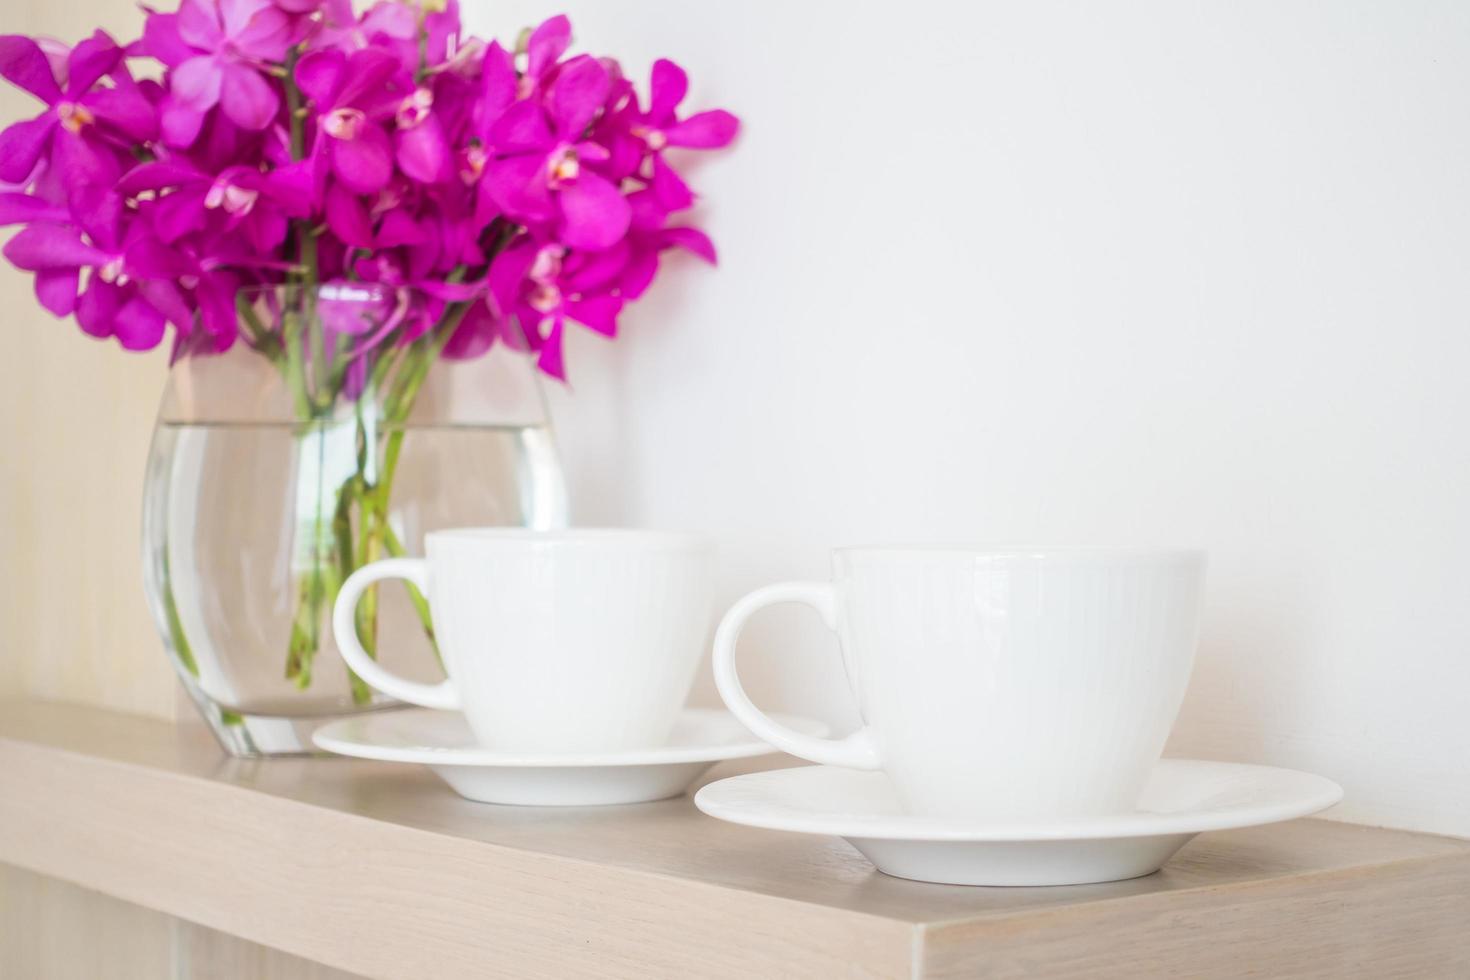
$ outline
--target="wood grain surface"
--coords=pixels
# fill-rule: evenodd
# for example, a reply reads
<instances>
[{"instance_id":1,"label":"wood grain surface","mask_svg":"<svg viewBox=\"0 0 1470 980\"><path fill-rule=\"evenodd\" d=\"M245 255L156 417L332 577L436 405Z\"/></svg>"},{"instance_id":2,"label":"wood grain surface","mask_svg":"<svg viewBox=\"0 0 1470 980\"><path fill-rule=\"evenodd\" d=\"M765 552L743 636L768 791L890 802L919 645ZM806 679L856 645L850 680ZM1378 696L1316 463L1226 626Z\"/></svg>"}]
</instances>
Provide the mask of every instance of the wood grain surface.
<instances>
[{"instance_id":1,"label":"wood grain surface","mask_svg":"<svg viewBox=\"0 0 1470 980\"><path fill-rule=\"evenodd\" d=\"M571 810L488 806L461 800L423 769L334 759L243 761L222 758L203 731L88 708L20 704L0 706L0 860L308 960L367 977L864 977L1465 976L1470 922L1470 842L1314 820L1200 836L1158 874L1128 882L1059 888L993 889L921 884L882 876L840 840L739 828L702 817L687 798L637 806Z\"/></svg>"}]
</instances>

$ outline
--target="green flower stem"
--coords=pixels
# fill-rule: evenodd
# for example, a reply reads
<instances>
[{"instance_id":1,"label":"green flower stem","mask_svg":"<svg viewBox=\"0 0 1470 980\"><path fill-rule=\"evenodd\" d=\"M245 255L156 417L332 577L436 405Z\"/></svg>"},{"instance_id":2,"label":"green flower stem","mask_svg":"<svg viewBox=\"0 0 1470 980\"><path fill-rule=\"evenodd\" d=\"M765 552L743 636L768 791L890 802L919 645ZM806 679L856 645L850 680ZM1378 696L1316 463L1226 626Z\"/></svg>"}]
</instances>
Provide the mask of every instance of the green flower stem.
<instances>
[{"instance_id":1,"label":"green flower stem","mask_svg":"<svg viewBox=\"0 0 1470 980\"><path fill-rule=\"evenodd\" d=\"M281 338L267 330L251 304L246 294L241 293L236 296L236 308L239 321L244 325L254 348L274 362L279 363L283 354Z\"/></svg>"},{"instance_id":2,"label":"green flower stem","mask_svg":"<svg viewBox=\"0 0 1470 980\"><path fill-rule=\"evenodd\" d=\"M316 516L311 523L312 542L311 569L302 577L288 650L286 675L303 689L311 683L313 662L322 642L322 618L334 602L342 583L353 571L386 555L401 556L407 552L389 521L390 497L405 435L405 423L430 372L469 309L469 303L453 303L428 337L402 349L391 345L391 338L381 346L364 392L357 400L357 448L354 473L337 487L328 520L323 493L318 495ZM303 288L309 293L301 310L288 310L283 317L280 362L303 426L302 439L315 433L319 439L320 467L325 465L325 419L330 417L346 375L349 349L338 346L329 361L311 290L317 275L314 236L302 229ZM374 585L364 591L353 617L359 640L371 657L377 655L379 595ZM428 598L409 585L409 599L435 654L439 655ZM360 704L371 700L372 690L349 670L352 701ZM382 432L363 407L383 391ZM381 438L381 454L373 452ZM309 365L305 349L311 345Z\"/></svg>"},{"instance_id":3,"label":"green flower stem","mask_svg":"<svg viewBox=\"0 0 1470 980\"><path fill-rule=\"evenodd\" d=\"M312 520L309 562L310 571L301 582L298 608L290 635L286 676L303 689L311 684L314 657L320 648L322 609L329 597L334 599L340 584L340 570L330 552L324 553L322 530L326 527L323 495L319 489L315 496L316 510ZM319 474L325 462L326 432L320 424L308 425L307 433L316 435Z\"/></svg>"},{"instance_id":4,"label":"green flower stem","mask_svg":"<svg viewBox=\"0 0 1470 980\"><path fill-rule=\"evenodd\" d=\"M378 585L371 585L363 592L355 611L355 627L362 646L369 656L376 657L377 637ZM363 508L361 519L365 532L361 557L364 566L378 560L381 554L381 539L376 530L377 523L370 508ZM350 673L354 703L366 703L371 697L371 692L356 674Z\"/></svg>"},{"instance_id":5,"label":"green flower stem","mask_svg":"<svg viewBox=\"0 0 1470 980\"><path fill-rule=\"evenodd\" d=\"M298 419L309 428L315 415L307 386L301 340L300 316L291 310L282 314L282 334L285 351L284 370L286 381L292 395Z\"/></svg>"},{"instance_id":6,"label":"green flower stem","mask_svg":"<svg viewBox=\"0 0 1470 980\"><path fill-rule=\"evenodd\" d=\"M443 662L433 625L430 607L426 596L412 583L404 582L410 601L413 606L436 659L442 666ZM381 523L383 545L390 557L402 557L406 555L406 550L388 522Z\"/></svg>"}]
</instances>

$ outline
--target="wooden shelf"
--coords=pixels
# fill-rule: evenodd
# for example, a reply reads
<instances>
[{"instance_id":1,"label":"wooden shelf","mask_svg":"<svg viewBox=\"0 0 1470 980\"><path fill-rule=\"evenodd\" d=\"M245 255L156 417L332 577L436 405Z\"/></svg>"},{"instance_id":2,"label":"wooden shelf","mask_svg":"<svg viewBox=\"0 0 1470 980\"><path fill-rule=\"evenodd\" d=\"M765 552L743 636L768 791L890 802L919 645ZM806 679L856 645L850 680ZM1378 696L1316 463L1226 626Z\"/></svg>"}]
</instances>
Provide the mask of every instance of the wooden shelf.
<instances>
[{"instance_id":1,"label":"wooden shelf","mask_svg":"<svg viewBox=\"0 0 1470 980\"><path fill-rule=\"evenodd\" d=\"M629 807L567 810L483 806L457 798L427 770L342 759L234 760L223 758L202 730L80 707L27 703L0 706L0 861L342 970L374 978L549 977L917 977L1364 976L1470 976L1470 841L1311 820L1200 836L1158 874L1126 883L1055 888L985 889L920 884L881 876L843 842L736 827L705 818L685 799Z\"/></svg>"}]
</instances>

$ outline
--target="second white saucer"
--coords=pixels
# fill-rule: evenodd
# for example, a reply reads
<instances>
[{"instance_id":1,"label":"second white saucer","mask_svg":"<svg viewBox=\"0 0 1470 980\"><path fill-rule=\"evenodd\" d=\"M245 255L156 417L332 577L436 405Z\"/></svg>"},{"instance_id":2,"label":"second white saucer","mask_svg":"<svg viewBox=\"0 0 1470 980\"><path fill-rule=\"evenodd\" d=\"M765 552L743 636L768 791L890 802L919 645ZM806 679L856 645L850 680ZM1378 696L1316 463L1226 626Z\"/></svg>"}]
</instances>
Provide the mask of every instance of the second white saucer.
<instances>
[{"instance_id":1,"label":"second white saucer","mask_svg":"<svg viewBox=\"0 0 1470 980\"><path fill-rule=\"evenodd\" d=\"M714 782L697 792L694 804L706 814L735 823L777 830L843 837L886 874L923 881L972 885L1046 885L1091 883L1137 877L1156 871L1198 832L1264 824L1304 816L1329 807L1342 798L1342 788L1321 776L1272 767L1168 758L1157 763L1137 812L1101 817L1009 823L906 814L885 774L815 766L751 773Z\"/></svg>"},{"instance_id":2,"label":"second white saucer","mask_svg":"<svg viewBox=\"0 0 1470 980\"><path fill-rule=\"evenodd\" d=\"M718 709L684 708L664 744L644 749L605 753L535 755L501 752L478 744L461 714L417 708L353 716L330 723L313 733L313 742L321 749L338 754L381 761L428 765L463 797L480 802L517 805L586 806L635 803L667 798L683 793L698 776L718 761L769 754L777 751L750 734L730 713ZM811 735L825 735L826 726L808 719L786 717L782 722Z\"/></svg>"}]
</instances>

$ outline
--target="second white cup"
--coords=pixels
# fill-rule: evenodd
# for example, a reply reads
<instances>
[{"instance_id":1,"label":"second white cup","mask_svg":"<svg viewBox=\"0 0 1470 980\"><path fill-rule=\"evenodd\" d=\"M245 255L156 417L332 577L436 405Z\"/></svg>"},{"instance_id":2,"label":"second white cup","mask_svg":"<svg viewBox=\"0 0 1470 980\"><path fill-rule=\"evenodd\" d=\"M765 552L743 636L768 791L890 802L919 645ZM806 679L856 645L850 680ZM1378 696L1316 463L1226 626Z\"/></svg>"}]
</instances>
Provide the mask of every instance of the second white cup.
<instances>
[{"instance_id":1,"label":"second white cup","mask_svg":"<svg viewBox=\"0 0 1470 980\"><path fill-rule=\"evenodd\" d=\"M730 710L758 736L784 751L819 763L886 771L911 813L1029 821L1121 813L1133 810L1180 707L1192 666L1205 565L1203 552L1189 551L921 548L857 548L833 552L833 582L776 584L747 595L728 612L716 635L713 673ZM819 739L783 728L755 707L740 684L735 662L735 643L746 620L762 607L783 601L811 605L838 635L846 668L865 726L844 740Z\"/></svg>"},{"instance_id":2,"label":"second white cup","mask_svg":"<svg viewBox=\"0 0 1470 980\"><path fill-rule=\"evenodd\" d=\"M390 559L363 566L346 580L336 600L333 623L337 644L349 666L369 685L399 700L435 708L462 711L480 743L497 750L540 754L615 751L656 746L667 737L684 703L707 644L712 608L712 545L699 537L663 532L576 529L562 531L488 528L437 531L426 535L427 559ZM429 598L434 630L448 679L438 684L419 684L393 675L368 656L357 636L353 617L360 596L372 583L391 578L407 579Z\"/></svg>"}]
</instances>

